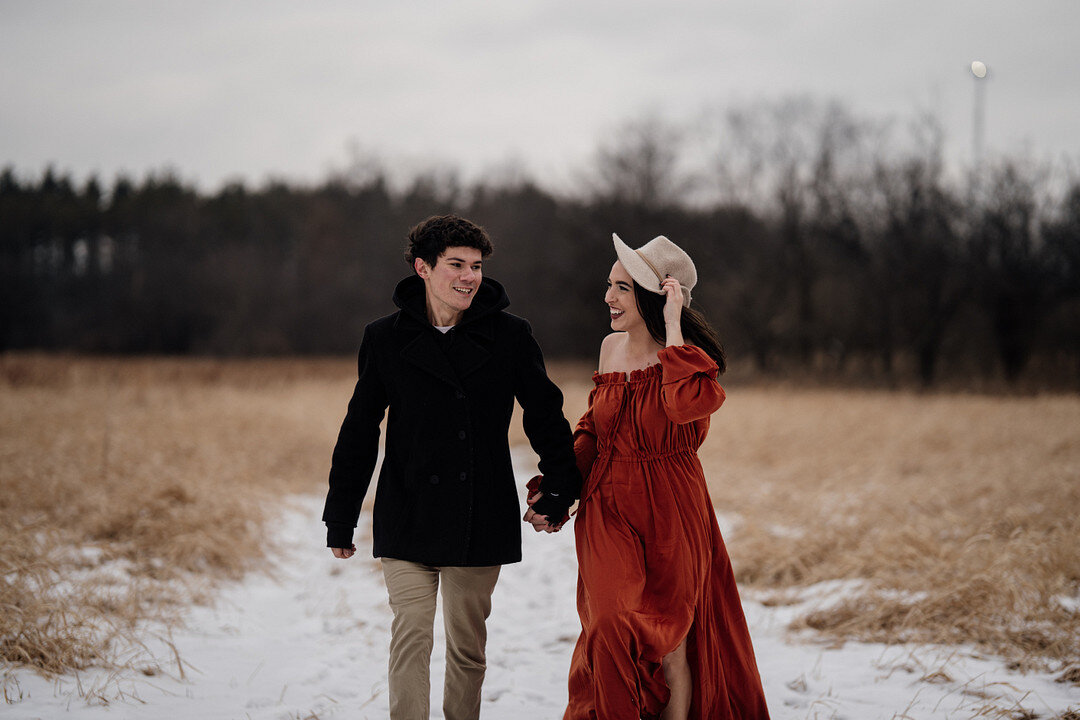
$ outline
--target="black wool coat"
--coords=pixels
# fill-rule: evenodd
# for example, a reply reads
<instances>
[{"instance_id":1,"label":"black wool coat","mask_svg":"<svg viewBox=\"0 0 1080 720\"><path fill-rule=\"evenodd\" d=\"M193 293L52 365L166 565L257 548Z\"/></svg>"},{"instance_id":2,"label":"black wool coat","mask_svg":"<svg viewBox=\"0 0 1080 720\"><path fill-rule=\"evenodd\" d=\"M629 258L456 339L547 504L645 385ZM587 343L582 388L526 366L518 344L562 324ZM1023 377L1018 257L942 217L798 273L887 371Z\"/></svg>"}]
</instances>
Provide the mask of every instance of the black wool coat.
<instances>
[{"instance_id":1,"label":"black wool coat","mask_svg":"<svg viewBox=\"0 0 1080 720\"><path fill-rule=\"evenodd\" d=\"M504 311L510 300L500 284L486 277L460 323L443 336L427 319L424 282L416 275L399 282L393 298L399 310L366 326L358 357L358 378L333 454L323 520L328 524L328 547L348 547L377 461L380 424L388 407L384 458L377 482L373 521L373 555L434 565L483 566L509 563L521 560L521 513L508 442L508 431L515 397L522 407L524 428L544 474L542 490L570 501L579 494L581 481L574 458L571 429L562 412L562 393L546 375L542 354L527 321Z\"/></svg>"}]
</instances>

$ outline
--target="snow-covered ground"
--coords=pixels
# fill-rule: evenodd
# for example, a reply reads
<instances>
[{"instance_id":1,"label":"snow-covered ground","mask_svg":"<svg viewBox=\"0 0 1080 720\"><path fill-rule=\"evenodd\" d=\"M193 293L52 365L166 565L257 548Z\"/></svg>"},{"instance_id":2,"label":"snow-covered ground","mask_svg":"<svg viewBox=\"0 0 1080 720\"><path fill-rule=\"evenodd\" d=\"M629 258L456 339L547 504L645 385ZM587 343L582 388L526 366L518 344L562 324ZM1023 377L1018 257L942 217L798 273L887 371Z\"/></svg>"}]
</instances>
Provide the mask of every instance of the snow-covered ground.
<instances>
[{"instance_id":1,"label":"snow-covered ground","mask_svg":"<svg viewBox=\"0 0 1080 720\"><path fill-rule=\"evenodd\" d=\"M218 720L274 720L316 718L388 718L386 665L390 620L379 564L370 557L370 515L364 513L357 533L359 553L348 561L335 560L323 546L322 498L306 496L291 499L273 527L278 551L269 558L270 574L252 573L244 582L225 587L214 607L192 607L186 626L170 635L181 660L179 665L166 643L152 640L147 647L162 670L153 676L86 671L53 681L9 667L0 677L9 705L0 704L0 717L16 720L65 718L92 720L132 718ZM980 657L967 649L857 644L830 647L789 638L783 628L806 605L766 608L747 596L744 602L773 719L849 718L853 720L994 717L986 708L1014 708L1015 717L1056 717L1070 708L1080 712L1080 689L1045 676L1009 673L1001 661ZM565 682L571 651L579 628L574 604L576 571L572 527L555 535L524 533L524 562L503 568L493 602L482 716L487 720L560 719L566 696ZM432 666L432 718L441 718L441 618ZM825 602L843 586L825 586L810 602ZM1020 707L1035 713L1021 716Z\"/></svg>"}]
</instances>

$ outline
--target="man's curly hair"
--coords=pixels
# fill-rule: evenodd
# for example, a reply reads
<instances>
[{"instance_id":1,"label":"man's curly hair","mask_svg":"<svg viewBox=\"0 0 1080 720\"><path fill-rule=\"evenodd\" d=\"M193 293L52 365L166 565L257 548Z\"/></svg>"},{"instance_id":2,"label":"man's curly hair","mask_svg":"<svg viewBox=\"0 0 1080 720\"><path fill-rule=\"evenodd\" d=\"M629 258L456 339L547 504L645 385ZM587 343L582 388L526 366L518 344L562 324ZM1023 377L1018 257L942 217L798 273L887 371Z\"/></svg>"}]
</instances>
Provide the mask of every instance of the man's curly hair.
<instances>
[{"instance_id":1,"label":"man's curly hair","mask_svg":"<svg viewBox=\"0 0 1080 720\"><path fill-rule=\"evenodd\" d=\"M405 251L405 259L412 267L416 258L422 259L427 265L434 267L439 256L449 247L471 247L480 251L483 258L493 253L493 244L483 228L461 217L450 214L430 217L411 228L408 235L408 241Z\"/></svg>"}]
</instances>

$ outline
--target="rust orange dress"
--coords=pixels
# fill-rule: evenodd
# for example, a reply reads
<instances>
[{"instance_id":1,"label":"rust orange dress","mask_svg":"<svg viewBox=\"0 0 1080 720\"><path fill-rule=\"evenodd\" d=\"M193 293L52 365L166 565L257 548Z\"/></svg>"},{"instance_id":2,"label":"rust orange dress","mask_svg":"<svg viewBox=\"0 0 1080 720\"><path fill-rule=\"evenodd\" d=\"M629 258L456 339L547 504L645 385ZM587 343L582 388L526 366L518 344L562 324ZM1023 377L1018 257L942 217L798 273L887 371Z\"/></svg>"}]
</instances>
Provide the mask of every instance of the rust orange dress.
<instances>
[{"instance_id":1,"label":"rust orange dress","mask_svg":"<svg viewBox=\"0 0 1080 720\"><path fill-rule=\"evenodd\" d=\"M575 451L585 481L574 527L579 568L577 602L582 629L573 654L569 679L569 703L563 720L622 720L657 717L670 697L660 662L687 637L687 654L693 678L692 719L704 720L769 718L766 703L732 569L719 529L696 451L707 434L710 414L721 406L726 396L716 379L718 366L704 351L685 344L659 351L660 364L629 373L595 373L588 409L575 430Z\"/></svg>"}]
</instances>

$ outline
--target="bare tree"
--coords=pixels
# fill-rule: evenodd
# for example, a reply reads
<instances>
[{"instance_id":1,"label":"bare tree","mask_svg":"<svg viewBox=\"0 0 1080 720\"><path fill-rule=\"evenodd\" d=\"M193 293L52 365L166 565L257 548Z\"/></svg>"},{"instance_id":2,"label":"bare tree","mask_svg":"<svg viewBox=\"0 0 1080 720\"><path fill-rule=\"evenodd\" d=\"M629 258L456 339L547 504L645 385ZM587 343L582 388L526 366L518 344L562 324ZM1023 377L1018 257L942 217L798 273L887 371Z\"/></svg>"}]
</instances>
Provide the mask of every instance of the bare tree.
<instances>
[{"instance_id":1,"label":"bare tree","mask_svg":"<svg viewBox=\"0 0 1080 720\"><path fill-rule=\"evenodd\" d=\"M680 161L684 132L653 114L627 123L616 129L608 140L601 143L595 157L592 174L585 178L587 189L595 199L639 208L646 213L654 212L677 205L681 202L692 187L692 179L681 169Z\"/></svg>"},{"instance_id":2,"label":"bare tree","mask_svg":"<svg viewBox=\"0 0 1080 720\"><path fill-rule=\"evenodd\" d=\"M1040 231L1042 206L1047 196L1043 181L1046 177L1045 169L1010 161L1006 161L992 171L984 205L976 209L971 248L981 302L990 319L998 354L1006 380L1013 382L1018 378L1030 359L1041 322L1056 300L1053 265Z\"/></svg>"}]
</instances>

